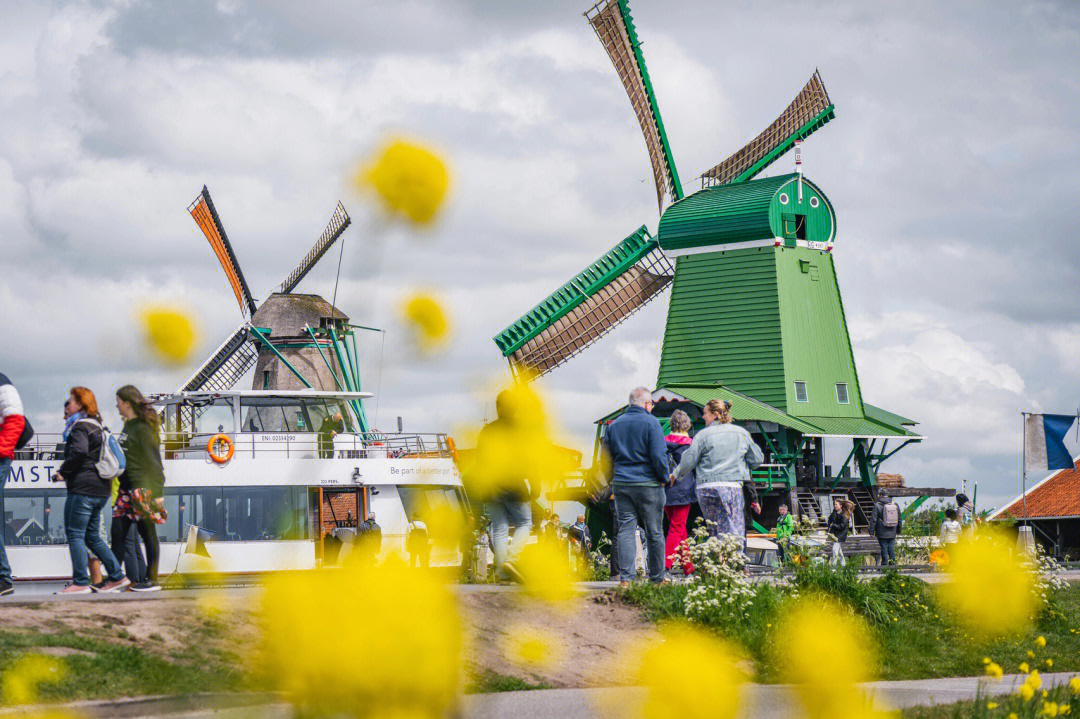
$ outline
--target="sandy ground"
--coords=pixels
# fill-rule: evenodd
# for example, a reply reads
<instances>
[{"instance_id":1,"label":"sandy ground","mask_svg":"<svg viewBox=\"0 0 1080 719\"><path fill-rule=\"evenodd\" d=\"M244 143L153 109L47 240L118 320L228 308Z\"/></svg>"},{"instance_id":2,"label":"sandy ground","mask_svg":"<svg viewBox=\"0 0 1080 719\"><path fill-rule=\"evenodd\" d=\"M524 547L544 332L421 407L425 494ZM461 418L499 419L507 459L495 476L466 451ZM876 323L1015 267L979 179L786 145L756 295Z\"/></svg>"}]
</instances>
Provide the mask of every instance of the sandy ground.
<instances>
[{"instance_id":1,"label":"sandy ground","mask_svg":"<svg viewBox=\"0 0 1080 719\"><path fill-rule=\"evenodd\" d=\"M620 662L627 644L652 636L656 630L636 609L621 602L612 591L588 593L563 605L551 605L513 591L458 593L466 640L465 669L470 676L498 675L516 677L530 683L562 688L606 686L622 682ZM215 594L211 589L202 597L170 597L165 593L145 600L60 602L52 601L14 605L0 604L0 626L2 630L63 634L68 632L118 644L133 643L147 651L173 658L185 655L193 645L204 646L209 642L240 655L257 646L258 633L253 614L255 592L244 595ZM86 653L66 646L34 650L59 656ZM533 641L534 655L520 649L525 641Z\"/></svg>"}]
</instances>

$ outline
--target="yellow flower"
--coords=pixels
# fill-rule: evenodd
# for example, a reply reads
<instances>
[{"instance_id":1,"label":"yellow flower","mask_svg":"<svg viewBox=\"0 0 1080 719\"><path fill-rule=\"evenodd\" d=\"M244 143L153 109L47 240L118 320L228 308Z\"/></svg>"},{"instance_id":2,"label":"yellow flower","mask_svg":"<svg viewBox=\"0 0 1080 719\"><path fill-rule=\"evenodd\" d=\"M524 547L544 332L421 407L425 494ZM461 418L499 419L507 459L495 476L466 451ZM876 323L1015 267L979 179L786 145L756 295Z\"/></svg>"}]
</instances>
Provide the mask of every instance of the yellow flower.
<instances>
[{"instance_id":1,"label":"yellow flower","mask_svg":"<svg viewBox=\"0 0 1080 719\"><path fill-rule=\"evenodd\" d=\"M450 714L457 703L460 678L462 635L455 597L431 573L412 571L400 561L389 561L377 566L347 560L340 569L276 574L268 579L260 599L262 638L260 667L272 684L306 715L344 715L360 718L399 716L432 719Z\"/></svg>"},{"instance_id":2,"label":"yellow flower","mask_svg":"<svg viewBox=\"0 0 1080 719\"><path fill-rule=\"evenodd\" d=\"M1007 718L1008 719L1018 719L1018 715L1014 712L1010 712Z\"/></svg>"},{"instance_id":3,"label":"yellow flower","mask_svg":"<svg viewBox=\"0 0 1080 719\"><path fill-rule=\"evenodd\" d=\"M1031 686L1025 683L1020 686L1017 690L1017 693L1021 698L1025 702L1029 701L1033 698L1035 691Z\"/></svg>"},{"instance_id":4,"label":"yellow flower","mask_svg":"<svg viewBox=\"0 0 1080 719\"><path fill-rule=\"evenodd\" d=\"M1028 676L1025 681L1025 683L1031 685L1033 689L1037 690L1042 687L1042 681L1040 676L1038 670L1033 670Z\"/></svg>"},{"instance_id":5,"label":"yellow flower","mask_svg":"<svg viewBox=\"0 0 1080 719\"><path fill-rule=\"evenodd\" d=\"M1029 650L1025 653L1029 659L1034 659L1035 655L1033 651Z\"/></svg>"},{"instance_id":6,"label":"yellow flower","mask_svg":"<svg viewBox=\"0 0 1080 719\"><path fill-rule=\"evenodd\" d=\"M527 545L522 552L517 563L517 567L524 579L524 591L528 594L549 602L562 602L578 595L571 581L571 568L567 552L559 543L549 542L540 542L535 544Z\"/></svg>"},{"instance_id":7,"label":"yellow flower","mask_svg":"<svg viewBox=\"0 0 1080 719\"><path fill-rule=\"evenodd\" d=\"M66 665L57 659L39 654L28 654L18 658L2 676L3 701L9 705L18 705L34 703L38 697L38 686L43 683L55 683L63 679L66 673Z\"/></svg>"},{"instance_id":8,"label":"yellow flower","mask_svg":"<svg viewBox=\"0 0 1080 719\"><path fill-rule=\"evenodd\" d=\"M1013 552L1011 544L997 532L984 529L975 539L962 541L953 546L951 563L945 569L950 578L941 588L943 600L951 606L959 621L964 622L972 631L995 636L1019 628L1028 621L1036 605L1032 574L1020 562ZM991 595L995 601L985 601Z\"/></svg>"},{"instance_id":9,"label":"yellow flower","mask_svg":"<svg viewBox=\"0 0 1080 719\"><path fill-rule=\"evenodd\" d=\"M989 657L984 657L983 660L984 665L990 664L991 660Z\"/></svg>"},{"instance_id":10,"label":"yellow flower","mask_svg":"<svg viewBox=\"0 0 1080 719\"><path fill-rule=\"evenodd\" d=\"M521 665L540 668L550 666L554 659L554 653L551 645L540 632L530 627L524 626L511 628L508 634L506 653L510 660Z\"/></svg>"},{"instance_id":11,"label":"yellow flower","mask_svg":"<svg viewBox=\"0 0 1080 719\"><path fill-rule=\"evenodd\" d=\"M997 708L998 706L999 705L995 702L987 702L986 707L991 710Z\"/></svg>"},{"instance_id":12,"label":"yellow flower","mask_svg":"<svg viewBox=\"0 0 1080 719\"><path fill-rule=\"evenodd\" d=\"M662 628L663 641L647 644L631 654L629 674L648 691L641 712L642 719L732 719L738 710L739 689L746 677L736 664L736 655L726 644L707 632L682 625L672 625ZM694 687L694 691L687 691L687 687Z\"/></svg>"},{"instance_id":13,"label":"yellow flower","mask_svg":"<svg viewBox=\"0 0 1080 719\"><path fill-rule=\"evenodd\" d=\"M1069 681L1069 688L1073 695L1080 695L1080 676L1074 676Z\"/></svg>"},{"instance_id":14,"label":"yellow flower","mask_svg":"<svg viewBox=\"0 0 1080 719\"><path fill-rule=\"evenodd\" d=\"M987 675L992 677L999 681L1000 681L1003 675L1003 670L1001 666L996 663L990 662L992 663L987 664L985 670Z\"/></svg>"},{"instance_id":15,"label":"yellow flower","mask_svg":"<svg viewBox=\"0 0 1080 719\"><path fill-rule=\"evenodd\" d=\"M386 144L375 160L357 173L353 182L361 189L374 189L389 212L404 217L417 224L428 224L434 219L446 195L449 184L449 175L443 160L432 151L424 147L400 140L396 140Z\"/></svg>"},{"instance_id":16,"label":"yellow flower","mask_svg":"<svg viewBox=\"0 0 1080 719\"><path fill-rule=\"evenodd\" d=\"M1059 715L1064 715L1071 714L1071 704L1059 704Z\"/></svg>"},{"instance_id":17,"label":"yellow flower","mask_svg":"<svg viewBox=\"0 0 1080 719\"><path fill-rule=\"evenodd\" d=\"M1029 665L1025 662L1024 662L1019 665L1019 668L1022 673L1026 673L1030 672L1030 670Z\"/></svg>"},{"instance_id":18,"label":"yellow flower","mask_svg":"<svg viewBox=\"0 0 1080 719\"><path fill-rule=\"evenodd\" d=\"M191 355L197 342L197 331L191 318L179 309L163 306L145 308L140 314L141 323L145 342L155 355L167 363L176 365L185 364Z\"/></svg>"},{"instance_id":19,"label":"yellow flower","mask_svg":"<svg viewBox=\"0 0 1080 719\"><path fill-rule=\"evenodd\" d=\"M1047 668L1052 668L1053 664L1053 660L1049 658L1045 660L1045 664Z\"/></svg>"},{"instance_id":20,"label":"yellow flower","mask_svg":"<svg viewBox=\"0 0 1080 719\"><path fill-rule=\"evenodd\" d=\"M450 324L446 313L441 302L435 296L425 293L413 293L404 301L401 310L405 322L412 330L418 342L426 349L432 349L444 343L450 335Z\"/></svg>"},{"instance_id":21,"label":"yellow flower","mask_svg":"<svg viewBox=\"0 0 1080 719\"><path fill-rule=\"evenodd\" d=\"M1041 711L1041 715L1048 717L1056 717L1058 714L1058 705L1054 702L1044 702Z\"/></svg>"},{"instance_id":22,"label":"yellow flower","mask_svg":"<svg viewBox=\"0 0 1080 719\"><path fill-rule=\"evenodd\" d=\"M1045 637L1040 635L1036 639L1034 642L1035 646L1039 648L1044 648L1047 644Z\"/></svg>"}]
</instances>

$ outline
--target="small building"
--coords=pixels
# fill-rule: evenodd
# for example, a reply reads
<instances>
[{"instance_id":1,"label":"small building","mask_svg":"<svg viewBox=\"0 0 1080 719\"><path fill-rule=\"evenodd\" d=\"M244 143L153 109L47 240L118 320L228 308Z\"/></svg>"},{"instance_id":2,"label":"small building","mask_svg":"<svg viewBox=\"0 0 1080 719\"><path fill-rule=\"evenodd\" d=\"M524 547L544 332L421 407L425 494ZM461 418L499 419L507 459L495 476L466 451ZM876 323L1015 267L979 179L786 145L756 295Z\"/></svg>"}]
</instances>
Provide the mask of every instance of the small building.
<instances>
[{"instance_id":1,"label":"small building","mask_svg":"<svg viewBox=\"0 0 1080 719\"><path fill-rule=\"evenodd\" d=\"M1034 538L1050 554L1056 557L1080 558L1080 457L1076 457L1072 468L1055 471L1029 488L1025 493L1018 496L990 514L988 521L1014 519L1031 526Z\"/></svg>"}]
</instances>

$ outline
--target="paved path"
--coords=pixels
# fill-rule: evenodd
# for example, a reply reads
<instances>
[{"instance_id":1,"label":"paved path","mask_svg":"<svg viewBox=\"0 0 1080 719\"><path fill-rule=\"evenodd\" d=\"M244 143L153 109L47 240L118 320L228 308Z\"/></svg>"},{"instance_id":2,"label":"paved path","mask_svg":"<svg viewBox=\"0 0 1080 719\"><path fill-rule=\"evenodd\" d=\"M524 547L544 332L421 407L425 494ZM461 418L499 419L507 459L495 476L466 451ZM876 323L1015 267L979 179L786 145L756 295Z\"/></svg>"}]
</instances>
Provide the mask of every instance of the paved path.
<instances>
[{"instance_id":1,"label":"paved path","mask_svg":"<svg viewBox=\"0 0 1080 719\"><path fill-rule=\"evenodd\" d=\"M463 719L494 719L527 717L533 719L621 719L631 715L634 706L645 698L645 690L640 688L600 688L596 689L555 689L466 696L463 702ZM82 702L68 706L89 719L112 717L168 717L174 719L293 719L292 709L283 703L253 705L243 695L232 695L248 705L228 709L228 696L215 695L202 698L154 698L113 702ZM1007 675L1000 683L981 677L879 682L863 685L877 708L881 709L952 703L975 698L977 692L987 695L1009 694L1023 681L1024 675ZM757 719L787 719L803 714L789 685L755 685L744 686L739 716ZM1044 688L1065 684L1076 674L1070 673L1042 674ZM0 709L0 717L25 714L26 708ZM209 708L196 709L200 704Z\"/></svg>"}]
</instances>

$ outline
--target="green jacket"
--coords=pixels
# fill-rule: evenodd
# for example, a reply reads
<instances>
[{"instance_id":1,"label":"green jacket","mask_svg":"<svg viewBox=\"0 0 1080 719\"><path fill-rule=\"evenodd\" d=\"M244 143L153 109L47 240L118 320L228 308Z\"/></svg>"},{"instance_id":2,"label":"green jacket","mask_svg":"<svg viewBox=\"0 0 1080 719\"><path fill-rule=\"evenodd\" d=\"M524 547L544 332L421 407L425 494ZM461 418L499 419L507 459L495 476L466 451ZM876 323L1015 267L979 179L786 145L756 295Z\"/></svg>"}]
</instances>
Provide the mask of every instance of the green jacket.
<instances>
[{"instance_id":1,"label":"green jacket","mask_svg":"<svg viewBox=\"0 0 1080 719\"><path fill-rule=\"evenodd\" d=\"M778 522L775 529L776 539L786 539L792 536L794 529L794 525L793 516L789 513L779 518Z\"/></svg>"}]
</instances>

